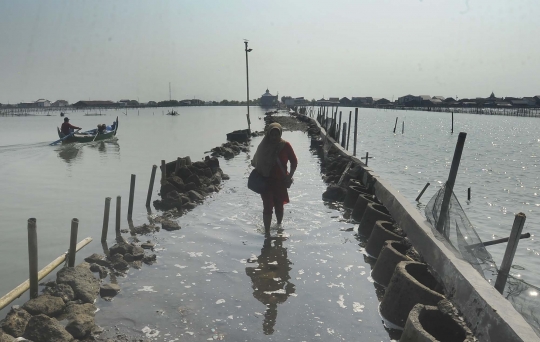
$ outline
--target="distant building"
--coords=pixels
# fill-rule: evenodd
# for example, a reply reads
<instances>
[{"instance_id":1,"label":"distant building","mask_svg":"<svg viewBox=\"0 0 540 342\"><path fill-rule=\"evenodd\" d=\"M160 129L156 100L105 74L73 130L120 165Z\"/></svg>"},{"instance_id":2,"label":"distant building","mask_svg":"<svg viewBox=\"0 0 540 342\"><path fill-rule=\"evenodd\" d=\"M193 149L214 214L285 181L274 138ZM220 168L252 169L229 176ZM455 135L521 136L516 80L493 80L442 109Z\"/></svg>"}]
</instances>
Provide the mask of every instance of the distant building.
<instances>
[{"instance_id":1,"label":"distant building","mask_svg":"<svg viewBox=\"0 0 540 342\"><path fill-rule=\"evenodd\" d=\"M373 105L373 98L371 97L352 97L351 100L351 104L354 106L369 106Z\"/></svg>"},{"instance_id":2,"label":"distant building","mask_svg":"<svg viewBox=\"0 0 540 342\"><path fill-rule=\"evenodd\" d=\"M433 96L432 99L437 99L443 101L445 101L445 97L441 96Z\"/></svg>"},{"instance_id":3,"label":"distant building","mask_svg":"<svg viewBox=\"0 0 540 342\"><path fill-rule=\"evenodd\" d=\"M341 102L339 102L339 98L337 97L331 97L327 100L329 101L331 105L337 105Z\"/></svg>"},{"instance_id":4,"label":"distant building","mask_svg":"<svg viewBox=\"0 0 540 342\"><path fill-rule=\"evenodd\" d=\"M319 106L327 106L331 105L330 101L325 99L324 97L316 101L316 104Z\"/></svg>"},{"instance_id":5,"label":"distant building","mask_svg":"<svg viewBox=\"0 0 540 342\"><path fill-rule=\"evenodd\" d=\"M281 99L281 103L286 104L286 106L288 101L290 104L293 99L291 96L282 96Z\"/></svg>"},{"instance_id":6,"label":"distant building","mask_svg":"<svg viewBox=\"0 0 540 342\"><path fill-rule=\"evenodd\" d=\"M295 99L290 96L284 96L281 98L281 102L287 106L292 107L295 105Z\"/></svg>"},{"instance_id":7,"label":"distant building","mask_svg":"<svg viewBox=\"0 0 540 342\"><path fill-rule=\"evenodd\" d=\"M376 106L386 106L392 104L390 103L392 102L385 98L382 98L378 99L374 99L373 105L374 104Z\"/></svg>"},{"instance_id":8,"label":"distant building","mask_svg":"<svg viewBox=\"0 0 540 342\"><path fill-rule=\"evenodd\" d=\"M58 100L50 104L50 106L55 107L64 107L69 106L69 105L68 101L62 100Z\"/></svg>"},{"instance_id":9,"label":"distant building","mask_svg":"<svg viewBox=\"0 0 540 342\"><path fill-rule=\"evenodd\" d=\"M418 96L415 96L410 94L400 97L398 97L398 104L402 105L411 106L416 105L420 105L422 100L422 98Z\"/></svg>"},{"instance_id":10,"label":"distant building","mask_svg":"<svg viewBox=\"0 0 540 342\"><path fill-rule=\"evenodd\" d=\"M350 106L352 102L351 101L351 100L346 97L344 97L339 100L340 105L345 106Z\"/></svg>"},{"instance_id":11,"label":"distant building","mask_svg":"<svg viewBox=\"0 0 540 342\"><path fill-rule=\"evenodd\" d=\"M111 101L80 101L72 105L75 107L80 108L99 107L119 107L119 104L115 103Z\"/></svg>"},{"instance_id":12,"label":"distant building","mask_svg":"<svg viewBox=\"0 0 540 342\"><path fill-rule=\"evenodd\" d=\"M308 102L304 97L296 97L298 98L294 98L294 106L305 106L309 104L309 100Z\"/></svg>"},{"instance_id":13,"label":"distant building","mask_svg":"<svg viewBox=\"0 0 540 342\"><path fill-rule=\"evenodd\" d=\"M40 99L35 102L36 103L36 107L50 107L51 104L49 100L41 99Z\"/></svg>"},{"instance_id":14,"label":"distant building","mask_svg":"<svg viewBox=\"0 0 540 342\"><path fill-rule=\"evenodd\" d=\"M268 89L267 89L265 93L261 96L260 101L260 106L263 107L271 107L275 106L278 101L278 97L271 94Z\"/></svg>"}]
</instances>

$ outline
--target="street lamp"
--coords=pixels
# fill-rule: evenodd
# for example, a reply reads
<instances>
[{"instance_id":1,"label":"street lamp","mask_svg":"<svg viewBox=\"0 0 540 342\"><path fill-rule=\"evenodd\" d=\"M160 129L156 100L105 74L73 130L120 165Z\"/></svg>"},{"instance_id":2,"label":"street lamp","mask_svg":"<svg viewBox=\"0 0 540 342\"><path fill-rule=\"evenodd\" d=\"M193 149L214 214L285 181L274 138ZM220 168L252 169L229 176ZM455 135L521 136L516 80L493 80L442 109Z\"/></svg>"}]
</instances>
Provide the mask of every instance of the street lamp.
<instances>
[{"instance_id":1,"label":"street lamp","mask_svg":"<svg viewBox=\"0 0 540 342\"><path fill-rule=\"evenodd\" d=\"M250 126L250 120L249 107L250 103L249 98L249 80L248 61L248 52L251 52L252 50L253 49L248 49L248 40L246 39L244 39L245 48L246 58L246 71L247 91L247 115L248 129L249 133L251 133Z\"/></svg>"}]
</instances>

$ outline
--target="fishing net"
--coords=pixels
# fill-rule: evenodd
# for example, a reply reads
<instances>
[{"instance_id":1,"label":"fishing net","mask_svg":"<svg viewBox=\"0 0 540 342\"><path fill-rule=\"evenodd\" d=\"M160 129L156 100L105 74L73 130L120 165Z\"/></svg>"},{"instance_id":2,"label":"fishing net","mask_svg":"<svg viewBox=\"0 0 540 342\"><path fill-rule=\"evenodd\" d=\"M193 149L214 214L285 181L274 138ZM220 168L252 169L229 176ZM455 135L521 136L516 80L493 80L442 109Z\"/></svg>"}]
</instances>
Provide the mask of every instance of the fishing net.
<instances>
[{"instance_id":1,"label":"fishing net","mask_svg":"<svg viewBox=\"0 0 540 342\"><path fill-rule=\"evenodd\" d=\"M441 214L446 189L444 185L430 200L425 209L426 218L432 226L436 236L449 242L458 254L469 263L489 282L494 284L498 273L498 269L491 255L486 249L481 240L453 192L449 197L447 210ZM507 279L507 283L503 294L521 314L540 337L540 288L529 283L519 278L519 265L512 265L513 272L518 276L510 274Z\"/></svg>"}]
</instances>

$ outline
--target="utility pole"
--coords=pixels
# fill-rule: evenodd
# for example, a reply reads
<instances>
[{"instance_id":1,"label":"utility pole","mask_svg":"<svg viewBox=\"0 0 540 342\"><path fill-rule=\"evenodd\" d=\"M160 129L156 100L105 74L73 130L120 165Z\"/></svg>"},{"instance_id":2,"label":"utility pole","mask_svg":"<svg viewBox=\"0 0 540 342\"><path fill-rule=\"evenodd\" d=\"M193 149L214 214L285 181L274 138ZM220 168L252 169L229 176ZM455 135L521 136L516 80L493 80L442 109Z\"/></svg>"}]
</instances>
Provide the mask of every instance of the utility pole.
<instances>
[{"instance_id":1,"label":"utility pole","mask_svg":"<svg viewBox=\"0 0 540 342\"><path fill-rule=\"evenodd\" d=\"M250 126L250 120L249 107L250 103L249 96L249 80L248 61L248 52L252 52L252 49L248 49L248 40L244 39L245 48L246 60L246 71L247 91L247 115L248 129L249 133L251 133Z\"/></svg>"}]
</instances>

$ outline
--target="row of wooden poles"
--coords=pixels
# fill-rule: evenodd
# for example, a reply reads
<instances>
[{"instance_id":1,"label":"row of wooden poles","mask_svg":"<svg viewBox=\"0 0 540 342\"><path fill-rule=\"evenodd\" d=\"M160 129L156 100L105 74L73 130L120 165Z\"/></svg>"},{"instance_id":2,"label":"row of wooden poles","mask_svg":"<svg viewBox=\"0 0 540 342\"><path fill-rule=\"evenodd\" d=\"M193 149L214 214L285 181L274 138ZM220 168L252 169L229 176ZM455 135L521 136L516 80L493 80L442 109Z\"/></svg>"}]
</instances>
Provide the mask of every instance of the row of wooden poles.
<instances>
[{"instance_id":1,"label":"row of wooden poles","mask_svg":"<svg viewBox=\"0 0 540 342\"><path fill-rule=\"evenodd\" d=\"M520 239L531 237L529 233L522 234L523 227L527 216L523 213L517 213L509 237L482 243L483 247L505 242L508 242L507 246L495 283L495 288L502 294L506 284L518 244ZM446 187L436 228L439 232L446 236L449 233L444 231L444 222L448 213L451 198L464 146L467 133L461 132L459 134L452 162L448 179L445 185ZM339 144L339 131L336 135L335 125L337 117L337 106L335 112L332 107L331 115L333 128L332 133L332 126L328 132L328 107L321 106L317 113L317 120L322 126L323 122L327 134L334 133L333 137ZM352 110L349 114L349 128L346 136L345 132L347 129L347 123L343 122L343 127L341 127L341 112L340 110L338 127L343 130L341 142L341 146L348 150ZM354 141L353 156L356 156L356 146L358 115L358 108L355 108L355 118ZM314 111L312 106L307 114L305 109L299 111L313 118ZM418 201L424 192L430 184L428 182L419 195L416 200ZM468 200L471 200L471 188L468 188ZM451 132L453 133L453 111L452 114L452 128ZM398 119L396 118L396 123L394 127L394 134ZM367 167L368 154L366 154L366 165ZM468 248L478 247L473 245Z\"/></svg>"},{"instance_id":2,"label":"row of wooden poles","mask_svg":"<svg viewBox=\"0 0 540 342\"><path fill-rule=\"evenodd\" d=\"M352 122L352 109L349 113L349 118L348 123L343 120L342 113L342 111L339 111L339 122L338 119L338 110L339 106L336 106L334 111L334 106L320 106L316 114L313 106L308 108L302 107L300 111L312 118L315 116L320 125L325 129L327 135L331 136L337 143L341 145L344 149L349 150L349 145ZM354 121L353 144L353 156L356 156L358 124L358 108L355 108ZM368 166L369 156L369 152L366 152L366 156L360 159L365 159L365 165ZM332 122L330 124L328 118L332 118Z\"/></svg>"},{"instance_id":3,"label":"row of wooden poles","mask_svg":"<svg viewBox=\"0 0 540 342\"><path fill-rule=\"evenodd\" d=\"M540 109L535 107L536 108L504 108L500 109L494 108L463 107L396 107L394 108L386 108L384 109L407 110L423 111L442 112L452 112L469 114L492 115L508 116L531 117L540 117Z\"/></svg>"},{"instance_id":4,"label":"row of wooden poles","mask_svg":"<svg viewBox=\"0 0 540 342\"><path fill-rule=\"evenodd\" d=\"M88 237L77 243L79 221L76 217L71 220L71 229L69 247L68 252L58 257L38 272L38 251L37 222L36 218L30 218L27 223L28 237L29 273L29 279L24 282L8 293L0 299L0 310L5 307L14 300L22 295L25 291L30 290L30 299L38 297L38 282L50 273L62 263L67 261L67 267L75 267L75 253L91 242L92 238ZM101 243L106 243L107 239L109 222L111 197L106 197L105 202L103 222L101 238ZM132 173L131 177L128 209L128 222L132 225L132 220L136 175ZM120 228L121 226L121 196L117 196L116 203L116 209L115 228L117 238L121 236ZM157 166L153 164L146 202L146 208L150 211L150 207ZM166 179L166 160L161 160L162 172L162 180ZM178 158L175 171L187 163L185 159Z\"/></svg>"}]
</instances>

